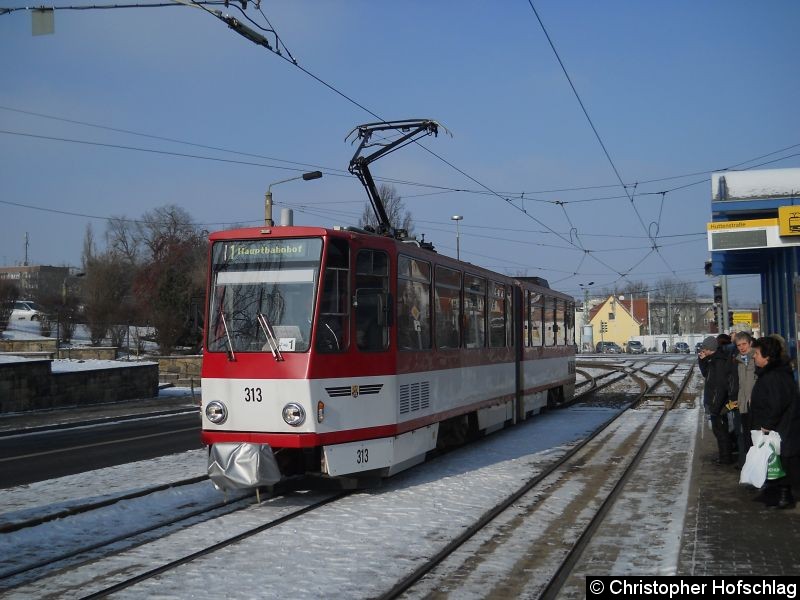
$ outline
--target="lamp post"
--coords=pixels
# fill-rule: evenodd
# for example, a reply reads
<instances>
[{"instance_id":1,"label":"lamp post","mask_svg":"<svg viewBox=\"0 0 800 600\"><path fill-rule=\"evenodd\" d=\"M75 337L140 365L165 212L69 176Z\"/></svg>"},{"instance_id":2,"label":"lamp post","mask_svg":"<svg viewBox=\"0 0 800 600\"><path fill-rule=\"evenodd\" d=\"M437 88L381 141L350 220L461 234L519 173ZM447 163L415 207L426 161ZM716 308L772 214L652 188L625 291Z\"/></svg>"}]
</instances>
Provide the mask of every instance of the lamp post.
<instances>
[{"instance_id":1,"label":"lamp post","mask_svg":"<svg viewBox=\"0 0 800 600\"><path fill-rule=\"evenodd\" d=\"M583 314L583 325L580 336L581 342L581 349L585 351L587 343L586 328L590 319L588 315L589 310L588 306L589 288L595 283L592 281L585 284L579 284L579 287L584 291ZM593 343L593 339L589 339L588 343ZM591 352L591 345L589 349Z\"/></svg>"},{"instance_id":2,"label":"lamp post","mask_svg":"<svg viewBox=\"0 0 800 600\"><path fill-rule=\"evenodd\" d=\"M306 181L321 178L323 174L319 171L314 171L305 173L299 176L294 177L274 182L269 185L265 197L265 226L273 226L274 224L272 217L272 209L273 203L272 198L271 187L275 185L301 179Z\"/></svg>"},{"instance_id":3,"label":"lamp post","mask_svg":"<svg viewBox=\"0 0 800 600\"><path fill-rule=\"evenodd\" d=\"M455 221L456 225L456 231L457 253L457 259L460 260L460 231L459 220L463 220L463 216L459 215L452 215L451 220Z\"/></svg>"},{"instance_id":4,"label":"lamp post","mask_svg":"<svg viewBox=\"0 0 800 600\"><path fill-rule=\"evenodd\" d=\"M579 287L583 290L584 294L583 313L583 324L584 326L588 325L588 305L589 289L594 283L593 281L585 284L579 284Z\"/></svg>"}]
</instances>

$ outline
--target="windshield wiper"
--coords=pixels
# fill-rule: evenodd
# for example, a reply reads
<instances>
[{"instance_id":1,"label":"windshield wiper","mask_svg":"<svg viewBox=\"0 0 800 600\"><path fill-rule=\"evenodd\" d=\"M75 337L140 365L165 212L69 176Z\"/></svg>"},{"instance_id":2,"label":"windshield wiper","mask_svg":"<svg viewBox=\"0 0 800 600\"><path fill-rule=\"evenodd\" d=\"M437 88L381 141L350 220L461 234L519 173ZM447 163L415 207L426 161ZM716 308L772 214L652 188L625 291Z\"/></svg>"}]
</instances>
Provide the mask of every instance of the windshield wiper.
<instances>
[{"instance_id":1,"label":"windshield wiper","mask_svg":"<svg viewBox=\"0 0 800 600\"><path fill-rule=\"evenodd\" d=\"M258 322L261 326L264 332L268 344L269 344L271 352L276 361L282 361L284 360L280 350L278 342L271 325L266 316L262 313L258 311L257 316Z\"/></svg>"},{"instance_id":2,"label":"windshield wiper","mask_svg":"<svg viewBox=\"0 0 800 600\"><path fill-rule=\"evenodd\" d=\"M220 311L220 316L222 321L228 344L228 355L229 361L236 361L232 343L224 313L221 309Z\"/></svg>"},{"instance_id":3,"label":"windshield wiper","mask_svg":"<svg viewBox=\"0 0 800 600\"><path fill-rule=\"evenodd\" d=\"M223 291L219 301L219 308L218 312L222 322L226 338L228 345L228 361L236 361L235 355L233 349L232 339L229 333L229 331L225 317L223 308L224 300L225 295L227 291L227 288L223 288Z\"/></svg>"}]
</instances>

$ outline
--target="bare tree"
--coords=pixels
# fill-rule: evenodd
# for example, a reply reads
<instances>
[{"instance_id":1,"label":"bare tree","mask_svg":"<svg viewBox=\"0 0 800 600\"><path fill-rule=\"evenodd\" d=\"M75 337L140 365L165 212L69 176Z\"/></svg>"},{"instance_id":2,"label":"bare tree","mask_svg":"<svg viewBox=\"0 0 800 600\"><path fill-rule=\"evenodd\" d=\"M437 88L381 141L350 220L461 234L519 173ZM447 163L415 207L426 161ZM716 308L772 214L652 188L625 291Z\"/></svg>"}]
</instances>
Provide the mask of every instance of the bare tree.
<instances>
[{"instance_id":1,"label":"bare tree","mask_svg":"<svg viewBox=\"0 0 800 600\"><path fill-rule=\"evenodd\" d=\"M673 278L663 278L657 281L651 292L651 312L654 323L654 333L665 334L681 334L694 329L702 320L696 301L697 296L695 287L693 283Z\"/></svg>"},{"instance_id":2,"label":"bare tree","mask_svg":"<svg viewBox=\"0 0 800 600\"><path fill-rule=\"evenodd\" d=\"M135 223L123 217L113 217L108 220L106 234L106 243L108 251L115 255L123 258L128 264L139 264L142 257L142 242L139 230Z\"/></svg>"},{"instance_id":3,"label":"bare tree","mask_svg":"<svg viewBox=\"0 0 800 600\"><path fill-rule=\"evenodd\" d=\"M393 186L381 184L378 190L379 195L383 202L386 213L393 228L406 230L410 237L413 233L414 224L410 211L407 210L401 197ZM359 227L364 228L370 228L376 231L378 230L378 222L371 205L368 201L364 207L362 214L359 220Z\"/></svg>"},{"instance_id":4,"label":"bare tree","mask_svg":"<svg viewBox=\"0 0 800 600\"><path fill-rule=\"evenodd\" d=\"M155 330L155 337L161 353L169 354L178 342L199 343L198 325L192 315L196 314L198 301L204 294L205 241L201 233L197 231L188 212L174 204L147 211L137 223L119 216L109 220L106 236L107 249L99 254L95 249L92 232L88 229L84 243L85 297L86 315L93 344L98 344L109 334L113 345L121 346L131 324L150 324Z\"/></svg>"},{"instance_id":5,"label":"bare tree","mask_svg":"<svg viewBox=\"0 0 800 600\"><path fill-rule=\"evenodd\" d=\"M186 241L197 237L198 233L188 212L182 208L175 205L159 207L145 213L137 226L139 238L144 245L148 252L148 259L156 260L177 241Z\"/></svg>"},{"instance_id":6,"label":"bare tree","mask_svg":"<svg viewBox=\"0 0 800 600\"><path fill-rule=\"evenodd\" d=\"M204 294L205 242L204 236L194 225L188 212L174 205L158 208L145 214L139 227L140 238L146 251L146 256L134 282L134 291L140 307L141 313L154 328L159 349L162 354L168 354L178 345L198 345L200 340L200 331L192 320L193 307Z\"/></svg>"},{"instance_id":7,"label":"bare tree","mask_svg":"<svg viewBox=\"0 0 800 600\"><path fill-rule=\"evenodd\" d=\"M653 296L661 301L667 301L667 299L674 301L684 301L693 299L697 296L695 284L685 281L673 278L662 278L656 282L655 288L653 290Z\"/></svg>"},{"instance_id":8,"label":"bare tree","mask_svg":"<svg viewBox=\"0 0 800 600\"><path fill-rule=\"evenodd\" d=\"M122 257L111 251L98 255L94 255L84 259L85 277L83 287L85 317L89 328L92 345L98 346L109 333L110 329L115 326L130 324L134 313L134 302L131 292L135 269ZM112 336L112 345L121 346L121 338Z\"/></svg>"}]
</instances>

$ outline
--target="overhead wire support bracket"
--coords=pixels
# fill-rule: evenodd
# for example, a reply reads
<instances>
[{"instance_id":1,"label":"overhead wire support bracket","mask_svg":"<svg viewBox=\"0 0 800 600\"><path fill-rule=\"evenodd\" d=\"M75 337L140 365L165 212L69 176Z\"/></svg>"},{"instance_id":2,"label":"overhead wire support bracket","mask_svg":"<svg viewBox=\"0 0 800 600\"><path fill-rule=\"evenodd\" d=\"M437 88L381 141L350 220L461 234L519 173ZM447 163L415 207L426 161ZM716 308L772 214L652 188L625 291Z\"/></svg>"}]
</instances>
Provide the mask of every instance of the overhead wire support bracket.
<instances>
[{"instance_id":1,"label":"overhead wire support bracket","mask_svg":"<svg viewBox=\"0 0 800 600\"><path fill-rule=\"evenodd\" d=\"M400 239L407 238L407 231L400 229L395 229L391 224L369 168L369 164L381 157L403 146L414 142L421 137L431 135L437 136L440 125L435 121L427 119L409 119L399 121L368 123L356 127L345 137L348 139L355 134L353 141L360 139L360 143L349 164L348 171L359 179L365 188L378 223L378 233ZM372 142L372 133L394 129L404 134L398 138L391 141ZM362 151L373 146L380 147L369 155L361 156Z\"/></svg>"},{"instance_id":2,"label":"overhead wire support bracket","mask_svg":"<svg viewBox=\"0 0 800 600\"><path fill-rule=\"evenodd\" d=\"M228 27L247 39L256 44L264 47L273 52L273 49L266 37L253 29L245 25L240 21L234 17L224 14L220 11L213 11L212 14L222 21L226 23Z\"/></svg>"}]
</instances>

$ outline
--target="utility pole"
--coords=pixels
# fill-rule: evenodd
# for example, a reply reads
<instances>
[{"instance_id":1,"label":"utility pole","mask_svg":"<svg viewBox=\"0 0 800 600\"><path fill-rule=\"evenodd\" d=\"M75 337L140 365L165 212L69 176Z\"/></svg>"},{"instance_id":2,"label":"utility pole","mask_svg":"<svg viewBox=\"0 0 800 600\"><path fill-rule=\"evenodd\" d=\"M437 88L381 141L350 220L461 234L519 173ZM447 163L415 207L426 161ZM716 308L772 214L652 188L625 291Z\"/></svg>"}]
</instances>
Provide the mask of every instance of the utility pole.
<instances>
[{"instance_id":1,"label":"utility pole","mask_svg":"<svg viewBox=\"0 0 800 600\"><path fill-rule=\"evenodd\" d=\"M720 278L722 297L720 321L720 333L725 333L729 332L731 325L729 317L728 296L727 275L722 275Z\"/></svg>"},{"instance_id":2,"label":"utility pole","mask_svg":"<svg viewBox=\"0 0 800 600\"><path fill-rule=\"evenodd\" d=\"M668 350L672 348L673 340L673 334L672 321L670 299L669 293L666 298L667 304L667 316L666 323L668 331L669 346Z\"/></svg>"}]
</instances>

